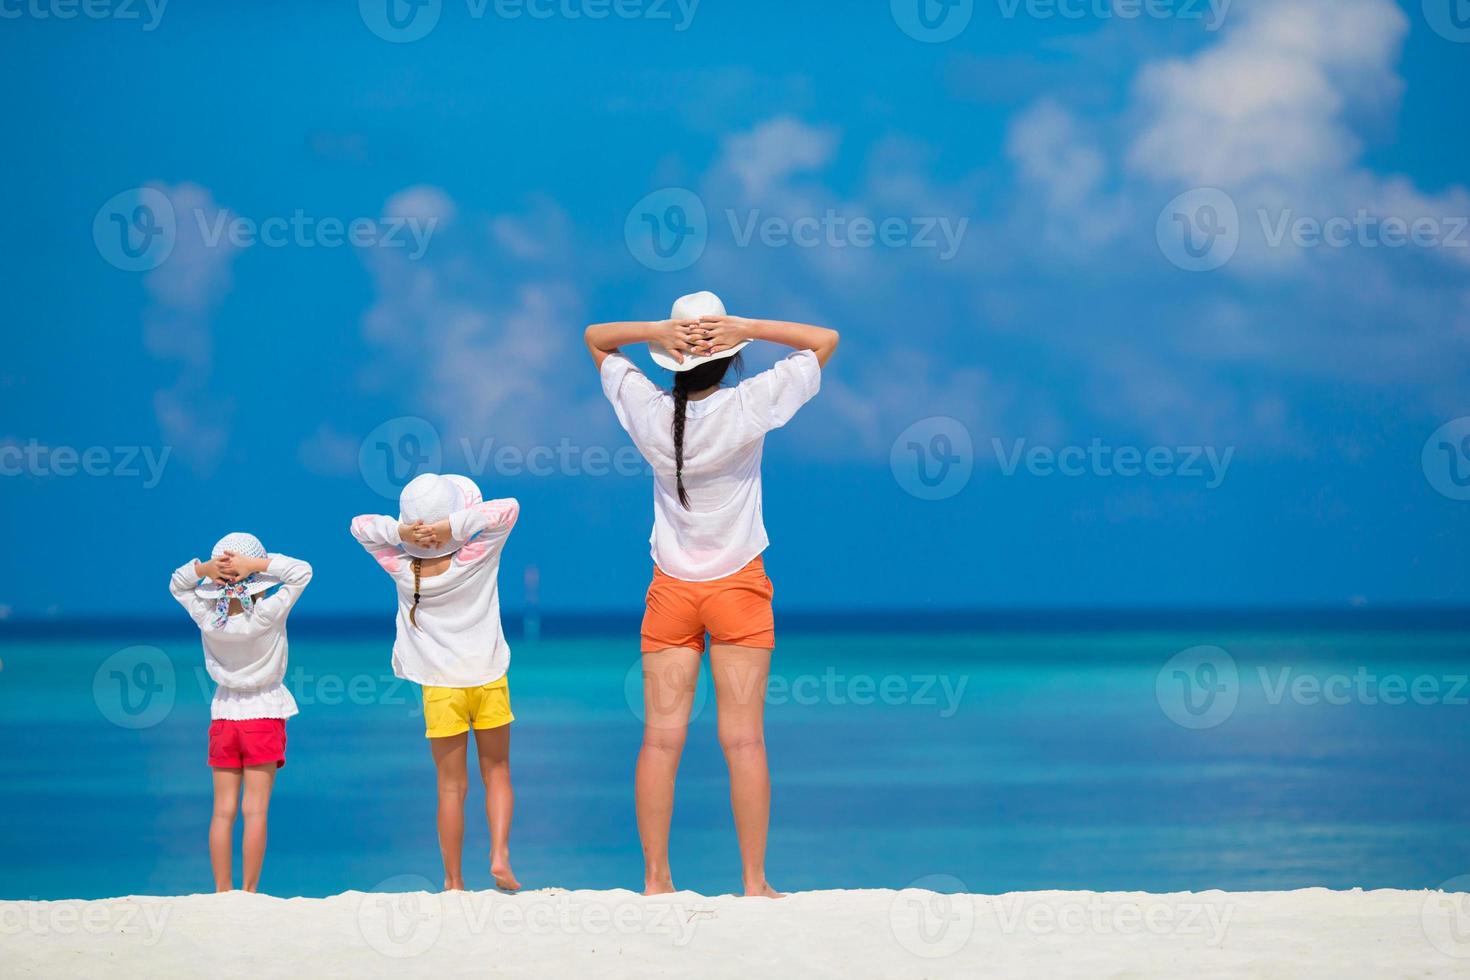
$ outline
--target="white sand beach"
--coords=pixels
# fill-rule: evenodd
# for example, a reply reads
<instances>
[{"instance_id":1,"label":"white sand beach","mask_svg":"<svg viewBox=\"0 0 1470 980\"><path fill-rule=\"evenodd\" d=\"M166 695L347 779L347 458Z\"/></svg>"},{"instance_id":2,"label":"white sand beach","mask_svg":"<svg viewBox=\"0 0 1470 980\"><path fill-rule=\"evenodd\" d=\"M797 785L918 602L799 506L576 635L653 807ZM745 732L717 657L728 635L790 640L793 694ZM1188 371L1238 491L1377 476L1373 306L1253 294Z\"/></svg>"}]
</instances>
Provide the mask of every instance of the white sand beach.
<instances>
[{"instance_id":1,"label":"white sand beach","mask_svg":"<svg viewBox=\"0 0 1470 980\"><path fill-rule=\"evenodd\" d=\"M1399 890L1173 894L1066 892L1015 893L1001 896L943 895L921 889L805 892L776 901L681 894L647 899L631 892L546 889L510 896L497 893L348 893L325 899L285 899L240 893L164 898L0 903L0 971L7 977L371 976L680 977L806 976L912 978L996 976L1065 977L1456 977L1470 976L1470 894Z\"/></svg>"}]
</instances>

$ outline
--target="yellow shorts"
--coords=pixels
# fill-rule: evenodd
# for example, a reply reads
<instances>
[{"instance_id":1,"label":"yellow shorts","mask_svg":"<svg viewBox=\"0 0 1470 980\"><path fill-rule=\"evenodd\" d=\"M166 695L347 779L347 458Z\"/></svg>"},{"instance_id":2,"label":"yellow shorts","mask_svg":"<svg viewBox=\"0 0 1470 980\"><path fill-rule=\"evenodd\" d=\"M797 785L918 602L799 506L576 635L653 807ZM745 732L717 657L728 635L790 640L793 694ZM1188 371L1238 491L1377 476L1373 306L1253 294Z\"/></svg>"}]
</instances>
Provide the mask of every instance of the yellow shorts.
<instances>
[{"instance_id":1,"label":"yellow shorts","mask_svg":"<svg viewBox=\"0 0 1470 980\"><path fill-rule=\"evenodd\" d=\"M455 688L426 686L422 688L426 734L428 738L453 737L464 733L471 729L480 730L498 728L513 721L508 692L508 677L504 677L483 686L468 688Z\"/></svg>"}]
</instances>

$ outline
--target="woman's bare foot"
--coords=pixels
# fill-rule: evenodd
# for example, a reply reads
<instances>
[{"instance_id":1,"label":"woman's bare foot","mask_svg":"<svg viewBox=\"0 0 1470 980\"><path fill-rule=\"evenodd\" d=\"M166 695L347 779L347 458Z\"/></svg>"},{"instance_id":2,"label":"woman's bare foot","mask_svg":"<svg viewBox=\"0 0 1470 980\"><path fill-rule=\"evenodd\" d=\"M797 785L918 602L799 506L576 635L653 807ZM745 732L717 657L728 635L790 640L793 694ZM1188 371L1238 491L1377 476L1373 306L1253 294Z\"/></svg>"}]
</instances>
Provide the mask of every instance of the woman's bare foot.
<instances>
[{"instance_id":1,"label":"woman's bare foot","mask_svg":"<svg viewBox=\"0 0 1470 980\"><path fill-rule=\"evenodd\" d=\"M491 871L497 888L503 891L510 892L518 891L522 886L516 878L512 870L508 859L492 860Z\"/></svg>"},{"instance_id":2,"label":"woman's bare foot","mask_svg":"<svg viewBox=\"0 0 1470 980\"><path fill-rule=\"evenodd\" d=\"M745 897L761 897L774 899L785 897L784 893L778 892L763 879L758 882L746 882L744 893Z\"/></svg>"},{"instance_id":3,"label":"woman's bare foot","mask_svg":"<svg viewBox=\"0 0 1470 980\"><path fill-rule=\"evenodd\" d=\"M645 883L644 896L649 896L665 894L672 894L675 890L671 878L646 878Z\"/></svg>"},{"instance_id":4,"label":"woman's bare foot","mask_svg":"<svg viewBox=\"0 0 1470 980\"><path fill-rule=\"evenodd\" d=\"M444 887L444 891L464 891L464 883L462 877L452 877L446 876Z\"/></svg>"}]
</instances>

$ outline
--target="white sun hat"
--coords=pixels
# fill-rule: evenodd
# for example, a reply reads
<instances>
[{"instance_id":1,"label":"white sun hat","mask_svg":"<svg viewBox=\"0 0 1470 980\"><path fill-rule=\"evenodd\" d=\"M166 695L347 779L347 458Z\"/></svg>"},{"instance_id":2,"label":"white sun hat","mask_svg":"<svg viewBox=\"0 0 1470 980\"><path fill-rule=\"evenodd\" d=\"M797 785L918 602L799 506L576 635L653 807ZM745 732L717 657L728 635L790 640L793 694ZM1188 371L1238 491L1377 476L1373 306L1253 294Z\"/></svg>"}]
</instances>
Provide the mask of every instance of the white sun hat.
<instances>
[{"instance_id":1,"label":"white sun hat","mask_svg":"<svg viewBox=\"0 0 1470 980\"><path fill-rule=\"evenodd\" d=\"M452 474L446 475L426 473L417 477L404 487L400 495L400 524L411 525L419 521L431 524L447 519L454 513L482 502L483 498L478 486L467 477ZM466 542L451 541L437 549L430 549L405 541L403 547L406 553L416 558L438 558L457 552Z\"/></svg>"},{"instance_id":2,"label":"white sun hat","mask_svg":"<svg viewBox=\"0 0 1470 980\"><path fill-rule=\"evenodd\" d=\"M670 319L681 320L696 320L704 316L724 316L728 314L722 301L714 292L702 291L680 297L673 305ZM653 342L648 345L651 357L658 366L674 372L685 372L708 362L733 357L751 342L745 341L728 349L709 356L699 357L686 356L681 363L675 360L661 347Z\"/></svg>"},{"instance_id":3,"label":"white sun hat","mask_svg":"<svg viewBox=\"0 0 1470 980\"><path fill-rule=\"evenodd\" d=\"M232 532L219 540L211 550L211 560L221 557L227 552L246 557L266 559L270 556L257 537L246 532ZM281 584L279 578L258 571L240 582L247 594L253 596ZM224 592L224 587L217 585L212 581L207 581L197 586L195 591L201 598L218 599Z\"/></svg>"}]
</instances>

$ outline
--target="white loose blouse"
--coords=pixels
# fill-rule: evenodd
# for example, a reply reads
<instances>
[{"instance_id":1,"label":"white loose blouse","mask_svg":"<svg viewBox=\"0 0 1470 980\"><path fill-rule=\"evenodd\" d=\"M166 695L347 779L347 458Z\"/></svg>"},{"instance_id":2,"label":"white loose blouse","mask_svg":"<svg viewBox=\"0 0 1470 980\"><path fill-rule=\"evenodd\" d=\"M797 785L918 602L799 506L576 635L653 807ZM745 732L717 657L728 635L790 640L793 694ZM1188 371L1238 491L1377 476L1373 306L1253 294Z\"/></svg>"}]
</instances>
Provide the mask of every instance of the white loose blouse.
<instances>
[{"instance_id":1,"label":"white loose blouse","mask_svg":"<svg viewBox=\"0 0 1470 980\"><path fill-rule=\"evenodd\" d=\"M194 589L201 583L194 571L195 559L177 568L170 578L170 592L200 628L206 669L217 686L211 706L211 718L232 720L285 719L298 714L297 704L283 681L288 665L287 617L314 574L309 563L278 554L271 554L266 574L278 578L282 584L271 594L253 602L251 609L228 617L223 628L211 627L216 600L199 596Z\"/></svg>"},{"instance_id":2,"label":"white loose blouse","mask_svg":"<svg viewBox=\"0 0 1470 980\"><path fill-rule=\"evenodd\" d=\"M398 607L392 664L395 675L423 686L471 688L497 681L508 673L511 651L502 631L498 594L498 575L501 553L520 512L515 498L484 501L450 516L452 539L465 542L442 573L420 579L416 626L410 620L414 590L413 558L403 549L396 517L363 514L352 521L351 533L393 579L397 587Z\"/></svg>"},{"instance_id":3,"label":"white loose blouse","mask_svg":"<svg viewBox=\"0 0 1470 980\"><path fill-rule=\"evenodd\" d=\"M691 506L683 508L677 492L672 428L674 397L647 378L626 356L614 353L604 359L601 369L602 387L620 423L654 471L654 519L650 542L652 560L665 574L686 581L710 581L733 574L762 553L769 544L762 516L761 463L765 433L785 425L821 388L821 367L815 352L802 350L785 357L770 369L687 405L683 447L683 481Z\"/></svg>"}]
</instances>

